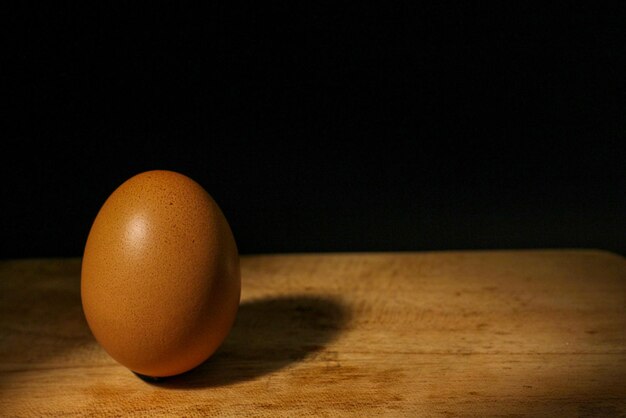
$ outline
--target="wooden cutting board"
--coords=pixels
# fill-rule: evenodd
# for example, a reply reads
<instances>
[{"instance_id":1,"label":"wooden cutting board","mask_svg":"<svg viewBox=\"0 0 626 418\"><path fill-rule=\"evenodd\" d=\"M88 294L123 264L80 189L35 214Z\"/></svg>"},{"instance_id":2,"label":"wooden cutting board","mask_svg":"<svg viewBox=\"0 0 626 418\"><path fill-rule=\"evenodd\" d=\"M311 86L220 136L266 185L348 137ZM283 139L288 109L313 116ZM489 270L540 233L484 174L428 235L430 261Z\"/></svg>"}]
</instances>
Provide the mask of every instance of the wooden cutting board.
<instances>
[{"instance_id":1,"label":"wooden cutting board","mask_svg":"<svg viewBox=\"0 0 626 418\"><path fill-rule=\"evenodd\" d=\"M145 382L112 360L95 342L83 317L80 300L80 259L5 260L0 262L0 416L140 415L145 416L355 416L362 417L385 416L623 416L626 412L626 260L619 255L593 250L537 250L418 253L363 253L242 256L242 300L236 324L220 350L202 366L186 374L157 383Z\"/></svg>"}]
</instances>

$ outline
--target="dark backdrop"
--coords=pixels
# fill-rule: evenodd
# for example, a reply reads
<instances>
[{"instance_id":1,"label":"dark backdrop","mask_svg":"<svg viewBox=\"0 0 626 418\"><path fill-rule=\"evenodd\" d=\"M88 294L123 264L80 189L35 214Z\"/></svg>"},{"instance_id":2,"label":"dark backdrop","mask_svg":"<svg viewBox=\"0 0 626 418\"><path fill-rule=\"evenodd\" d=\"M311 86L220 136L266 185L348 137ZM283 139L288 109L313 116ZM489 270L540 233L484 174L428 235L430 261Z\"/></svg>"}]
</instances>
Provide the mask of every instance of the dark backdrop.
<instances>
[{"instance_id":1,"label":"dark backdrop","mask_svg":"<svg viewBox=\"0 0 626 418\"><path fill-rule=\"evenodd\" d=\"M375 251L505 248L594 247L626 254L626 211L624 155L619 148L626 135L626 33L623 9L490 7L474 5L402 5L385 2L378 5L307 2L305 7L286 2L243 6L226 3L195 10L183 3L163 7L77 6L44 5L4 12L9 32L2 60L6 128L2 132L1 257L80 256L92 221L107 196L128 177L148 169L175 169L199 181L221 206L231 224L242 253L321 251Z\"/></svg>"}]
</instances>

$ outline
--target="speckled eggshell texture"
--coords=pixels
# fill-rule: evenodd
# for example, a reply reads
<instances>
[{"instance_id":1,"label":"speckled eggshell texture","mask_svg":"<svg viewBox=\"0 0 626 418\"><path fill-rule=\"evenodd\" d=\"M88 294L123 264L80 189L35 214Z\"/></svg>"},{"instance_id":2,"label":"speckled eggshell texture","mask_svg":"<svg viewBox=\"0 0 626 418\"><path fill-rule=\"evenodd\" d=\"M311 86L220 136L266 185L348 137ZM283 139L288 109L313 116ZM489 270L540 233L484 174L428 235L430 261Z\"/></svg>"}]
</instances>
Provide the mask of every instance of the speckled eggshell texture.
<instances>
[{"instance_id":1,"label":"speckled eggshell texture","mask_svg":"<svg viewBox=\"0 0 626 418\"><path fill-rule=\"evenodd\" d=\"M82 262L81 293L84 315L96 339L112 358L136 373L154 377L170 376L185 372L205 361L221 344L231 329L239 306L241 282L237 247L227 220L214 200L197 182L182 174L170 171L147 171L130 178L115 190L100 209L89 233Z\"/></svg>"}]
</instances>

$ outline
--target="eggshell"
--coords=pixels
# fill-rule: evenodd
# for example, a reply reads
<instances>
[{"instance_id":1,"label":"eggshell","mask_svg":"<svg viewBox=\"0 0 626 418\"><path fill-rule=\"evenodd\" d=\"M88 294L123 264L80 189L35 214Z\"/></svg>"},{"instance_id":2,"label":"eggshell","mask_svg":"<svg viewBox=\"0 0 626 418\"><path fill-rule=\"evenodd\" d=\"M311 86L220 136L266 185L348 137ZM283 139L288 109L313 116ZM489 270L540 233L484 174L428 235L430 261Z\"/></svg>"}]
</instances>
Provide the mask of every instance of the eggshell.
<instances>
[{"instance_id":1,"label":"eggshell","mask_svg":"<svg viewBox=\"0 0 626 418\"><path fill-rule=\"evenodd\" d=\"M87 240L82 261L81 288L82 305L87 322L96 339L112 358L136 373L154 377L172 376L190 370L204 361L219 347L231 329L239 306L241 285L238 250L227 220L214 200L197 182L178 172L156 170L141 173L132 177L118 187L105 202L94 221Z\"/></svg>"}]
</instances>

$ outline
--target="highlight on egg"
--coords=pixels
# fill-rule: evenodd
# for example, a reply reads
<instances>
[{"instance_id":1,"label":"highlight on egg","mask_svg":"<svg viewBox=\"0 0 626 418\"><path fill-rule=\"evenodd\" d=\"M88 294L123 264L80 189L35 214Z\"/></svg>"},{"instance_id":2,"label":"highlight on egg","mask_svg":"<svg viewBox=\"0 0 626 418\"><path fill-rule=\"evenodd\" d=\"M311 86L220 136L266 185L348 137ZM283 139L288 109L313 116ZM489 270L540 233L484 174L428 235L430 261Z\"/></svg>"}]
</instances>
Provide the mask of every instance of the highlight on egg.
<instances>
[{"instance_id":1,"label":"highlight on egg","mask_svg":"<svg viewBox=\"0 0 626 418\"><path fill-rule=\"evenodd\" d=\"M135 373L152 377L162 377L180 374L198 366L213 354L225 340L235 320L240 301L241 283L238 249L230 227L218 204L200 184L183 174L165 170L153 170L140 173L128 179L111 194L100 209L91 227L84 250L81 275L81 299L86 320L96 340L112 358Z\"/></svg>"}]
</instances>

